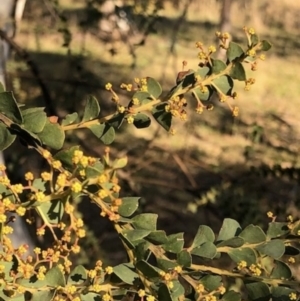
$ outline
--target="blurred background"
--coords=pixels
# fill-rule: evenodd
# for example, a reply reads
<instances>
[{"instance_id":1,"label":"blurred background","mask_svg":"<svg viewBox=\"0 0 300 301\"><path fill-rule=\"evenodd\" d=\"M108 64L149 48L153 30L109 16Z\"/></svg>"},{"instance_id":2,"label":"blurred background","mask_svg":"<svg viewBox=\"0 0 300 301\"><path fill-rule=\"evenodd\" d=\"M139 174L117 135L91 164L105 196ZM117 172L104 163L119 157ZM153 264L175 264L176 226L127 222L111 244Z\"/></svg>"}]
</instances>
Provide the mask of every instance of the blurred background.
<instances>
[{"instance_id":1,"label":"blurred background","mask_svg":"<svg viewBox=\"0 0 300 301\"><path fill-rule=\"evenodd\" d=\"M188 0L180 1L156 0L115 1L105 0L2 0L0 5L1 37L10 49L5 66L6 87L13 91L18 102L34 106L45 106L48 114L63 117L69 113L83 110L86 96L93 93L98 99L104 115L114 112L111 96L103 87L109 81L120 95L122 103L126 104L132 94L119 89L121 83L132 83L135 77L150 76L160 81L165 94L174 86L178 71L182 71L182 60L188 61L186 69L196 68L198 63L195 42L200 40L205 46L216 45L215 31L228 31L234 40L246 46L242 26L253 27L261 38L269 40L274 47L266 54L266 61L258 63L258 71L250 73L257 81L248 93L240 82L235 85L239 96L235 103L240 109L240 116L234 119L228 107L216 102L214 111L205 111L201 116L193 113L195 104L191 98L188 105L189 115L187 122L177 120L174 125L176 136L171 136L153 122L150 128L139 130L130 125L123 125L111 147L112 157L129 156L129 165L119 173L123 189L122 195L142 196L140 212L159 213L159 227L169 233L185 232L187 243L193 238L200 224L207 224L217 232L225 217L235 218L243 226L253 223L265 227L268 221L266 212L270 210L283 221L289 213L299 218L300 193L299 189L300 169L299 155L300 61L300 3L292 0ZM122 247L117 245L114 230L89 201L83 199L79 205L89 233L79 261L89 266L102 254L108 262L121 262L125 257ZM25 171L34 169L37 174L46 167L31 151L16 142L4 155L11 174L18 182ZM67 145L79 144L88 155L101 156L105 146L87 131L68 132ZM4 5L11 5L7 14Z\"/></svg>"}]
</instances>

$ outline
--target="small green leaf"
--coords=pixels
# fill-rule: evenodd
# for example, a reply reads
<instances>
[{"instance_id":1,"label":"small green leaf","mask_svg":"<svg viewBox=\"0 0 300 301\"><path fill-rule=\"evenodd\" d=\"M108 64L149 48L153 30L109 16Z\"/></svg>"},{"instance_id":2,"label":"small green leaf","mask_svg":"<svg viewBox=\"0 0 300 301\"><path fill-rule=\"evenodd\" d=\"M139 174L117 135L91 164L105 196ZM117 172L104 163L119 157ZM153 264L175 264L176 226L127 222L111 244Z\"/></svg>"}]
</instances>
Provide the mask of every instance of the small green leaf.
<instances>
[{"instance_id":1,"label":"small green leaf","mask_svg":"<svg viewBox=\"0 0 300 301\"><path fill-rule=\"evenodd\" d=\"M112 164L112 168L115 169L119 169L123 168L127 165L128 161L128 158L126 157L122 157L124 158L120 158L115 160L114 161Z\"/></svg>"},{"instance_id":2,"label":"small green leaf","mask_svg":"<svg viewBox=\"0 0 300 301\"><path fill-rule=\"evenodd\" d=\"M105 124L103 123L101 124L97 124L89 126L89 128L94 135L98 138L101 138L104 132L105 128Z\"/></svg>"},{"instance_id":3,"label":"small green leaf","mask_svg":"<svg viewBox=\"0 0 300 301\"><path fill-rule=\"evenodd\" d=\"M69 285L74 285L72 284L78 285L83 284L87 279L87 275L86 270L82 265L78 265L73 269L69 275L67 283Z\"/></svg>"},{"instance_id":4,"label":"small green leaf","mask_svg":"<svg viewBox=\"0 0 300 301\"><path fill-rule=\"evenodd\" d=\"M64 275L62 271L60 270L58 266L56 266L47 271L45 279L47 282L49 286L57 287L60 286L65 287L66 284Z\"/></svg>"},{"instance_id":5,"label":"small green leaf","mask_svg":"<svg viewBox=\"0 0 300 301\"><path fill-rule=\"evenodd\" d=\"M251 45L249 46L253 46L252 47L258 44L259 40L258 35L256 34L252 34L251 37Z\"/></svg>"},{"instance_id":6,"label":"small green leaf","mask_svg":"<svg viewBox=\"0 0 300 301\"><path fill-rule=\"evenodd\" d=\"M147 90L154 98L158 98L161 95L162 91L161 85L154 79L150 77L147 77Z\"/></svg>"},{"instance_id":7,"label":"small green leaf","mask_svg":"<svg viewBox=\"0 0 300 301\"><path fill-rule=\"evenodd\" d=\"M140 240L144 238L148 235L150 234L151 230L140 229L137 229L133 230L125 230L122 232L123 236L127 239L132 243L135 241L136 241Z\"/></svg>"},{"instance_id":8,"label":"small green leaf","mask_svg":"<svg viewBox=\"0 0 300 301\"><path fill-rule=\"evenodd\" d=\"M246 79L246 73L244 68L242 64L243 63L237 62L236 61L233 65L232 69L230 71L230 76L234 79L241 81L245 81Z\"/></svg>"},{"instance_id":9,"label":"small green leaf","mask_svg":"<svg viewBox=\"0 0 300 301\"><path fill-rule=\"evenodd\" d=\"M136 261L141 261L148 260L150 255L151 255L151 252L149 248L150 244L148 241L143 240L135 246L135 255Z\"/></svg>"},{"instance_id":10,"label":"small green leaf","mask_svg":"<svg viewBox=\"0 0 300 301\"><path fill-rule=\"evenodd\" d=\"M173 234L168 236L168 242L162 246L166 251L173 253L179 253L183 249L184 243L183 233L176 233L178 234Z\"/></svg>"},{"instance_id":11,"label":"small green leaf","mask_svg":"<svg viewBox=\"0 0 300 301\"><path fill-rule=\"evenodd\" d=\"M22 124L23 122L23 118L22 116L19 108L12 92L4 92L0 93L0 112L7 117L13 122L18 124Z\"/></svg>"},{"instance_id":12,"label":"small green leaf","mask_svg":"<svg viewBox=\"0 0 300 301\"><path fill-rule=\"evenodd\" d=\"M158 268L164 270L164 271L168 271L173 269L178 265L177 263L170 260L163 259L157 258L157 264Z\"/></svg>"},{"instance_id":13,"label":"small green leaf","mask_svg":"<svg viewBox=\"0 0 300 301\"><path fill-rule=\"evenodd\" d=\"M41 179L42 178L37 178L36 180L35 178L32 184L32 186L37 190L41 190L39 191L45 192L46 188L46 182Z\"/></svg>"},{"instance_id":14,"label":"small green leaf","mask_svg":"<svg viewBox=\"0 0 300 301\"><path fill-rule=\"evenodd\" d=\"M238 222L235 220L229 218L225 218L227 219L224 219L222 226L219 233L217 241L220 242L226 240L227 240L233 237L238 236L241 231L241 228Z\"/></svg>"},{"instance_id":15,"label":"small green leaf","mask_svg":"<svg viewBox=\"0 0 300 301\"><path fill-rule=\"evenodd\" d=\"M196 82L195 73L195 71L191 70L191 73L190 73L186 75L185 76L181 83L183 89L185 89L185 88L193 86Z\"/></svg>"},{"instance_id":16,"label":"small green leaf","mask_svg":"<svg viewBox=\"0 0 300 301\"><path fill-rule=\"evenodd\" d=\"M37 276L35 274L28 279L22 278L18 278L16 282L20 285L29 288L39 288L43 287L47 285L47 282L44 280L38 280Z\"/></svg>"},{"instance_id":17,"label":"small green leaf","mask_svg":"<svg viewBox=\"0 0 300 301\"><path fill-rule=\"evenodd\" d=\"M259 48L260 49L263 51L268 51L272 46L272 44L271 44L267 41L266 40L262 40L260 43Z\"/></svg>"},{"instance_id":18,"label":"small green leaf","mask_svg":"<svg viewBox=\"0 0 300 301\"><path fill-rule=\"evenodd\" d=\"M230 249L228 252L228 254L233 261L238 264L239 263L244 260L247 264L247 266L250 266L251 264L255 264L257 259L256 254L253 249L249 248L244 248L240 249L236 248L238 249Z\"/></svg>"},{"instance_id":19,"label":"small green leaf","mask_svg":"<svg viewBox=\"0 0 300 301\"><path fill-rule=\"evenodd\" d=\"M241 297L240 293L238 293L232 290L231 290L227 292L223 295L221 300L224 301L241 301Z\"/></svg>"},{"instance_id":20,"label":"small green leaf","mask_svg":"<svg viewBox=\"0 0 300 301\"><path fill-rule=\"evenodd\" d=\"M185 292L185 290L181 283L177 280L174 280L172 281L173 285L172 289L170 290L171 292L171 296L172 300L182 300L184 296Z\"/></svg>"},{"instance_id":21,"label":"small green leaf","mask_svg":"<svg viewBox=\"0 0 300 301\"><path fill-rule=\"evenodd\" d=\"M171 293L165 283L160 283L160 285L158 291L158 300L169 301L176 301L172 299L171 294Z\"/></svg>"},{"instance_id":22,"label":"small green leaf","mask_svg":"<svg viewBox=\"0 0 300 301\"><path fill-rule=\"evenodd\" d=\"M73 123L77 120L78 116L78 114L79 113L75 112L74 113L66 115L64 119L62 120L61 124L62 126L69 125Z\"/></svg>"},{"instance_id":23,"label":"small green leaf","mask_svg":"<svg viewBox=\"0 0 300 301\"><path fill-rule=\"evenodd\" d=\"M284 242L278 239L274 239L258 246L256 248L259 252L265 255L267 255L275 259L277 259L281 258L285 251L285 247Z\"/></svg>"},{"instance_id":24,"label":"small green leaf","mask_svg":"<svg viewBox=\"0 0 300 301\"><path fill-rule=\"evenodd\" d=\"M27 131L21 124L21 126L17 124L11 124L10 129L10 130L12 134L16 134L18 137L25 145L32 146L42 145L41 141L37 135L37 134Z\"/></svg>"},{"instance_id":25,"label":"small green leaf","mask_svg":"<svg viewBox=\"0 0 300 301\"><path fill-rule=\"evenodd\" d=\"M284 279L286 280L291 279L292 275L291 269L290 269L288 265L281 261L275 260L274 262L275 264L271 274L270 278L275 279Z\"/></svg>"},{"instance_id":26,"label":"small green leaf","mask_svg":"<svg viewBox=\"0 0 300 301\"><path fill-rule=\"evenodd\" d=\"M99 161L98 161L93 164L86 167L85 172L87 178L93 178L98 176L102 174L104 170L104 165Z\"/></svg>"},{"instance_id":27,"label":"small green leaf","mask_svg":"<svg viewBox=\"0 0 300 301\"><path fill-rule=\"evenodd\" d=\"M262 282L251 282L253 283L249 283L245 284L246 288L247 288L250 299L254 301L269 301L271 296L270 291L268 285Z\"/></svg>"},{"instance_id":28,"label":"small green leaf","mask_svg":"<svg viewBox=\"0 0 300 301\"><path fill-rule=\"evenodd\" d=\"M231 238L227 240L221 241L223 242L218 243L218 247L229 246L227 247L237 248L243 245L244 243L244 242L243 238L239 237L234 237L232 238Z\"/></svg>"},{"instance_id":29,"label":"small green leaf","mask_svg":"<svg viewBox=\"0 0 300 301\"><path fill-rule=\"evenodd\" d=\"M221 286L222 282L222 277L215 275L207 275L203 277L202 277L200 281L204 286L206 290L208 290L210 292L214 290L215 290Z\"/></svg>"},{"instance_id":30,"label":"small green leaf","mask_svg":"<svg viewBox=\"0 0 300 301\"><path fill-rule=\"evenodd\" d=\"M62 129L60 125L56 123L51 123L48 119L46 123L46 124L41 132L37 133L37 136L41 139L42 143L56 150L61 149L64 143L65 137L65 133Z\"/></svg>"},{"instance_id":31,"label":"small green leaf","mask_svg":"<svg viewBox=\"0 0 300 301\"><path fill-rule=\"evenodd\" d=\"M0 151L2 151L9 147L14 141L16 139L16 135L11 134L7 127L2 123L0 121Z\"/></svg>"},{"instance_id":32,"label":"small green leaf","mask_svg":"<svg viewBox=\"0 0 300 301\"><path fill-rule=\"evenodd\" d=\"M200 225L196 234L193 242L192 247L196 247L208 241L210 242L214 242L215 238L214 232L213 232L211 228L205 225Z\"/></svg>"},{"instance_id":33,"label":"small green leaf","mask_svg":"<svg viewBox=\"0 0 300 301\"><path fill-rule=\"evenodd\" d=\"M132 217L133 225L136 229L138 229L148 230L155 231L156 230L158 214L146 213L145 214L141 214L137 215L133 218Z\"/></svg>"},{"instance_id":34,"label":"small green leaf","mask_svg":"<svg viewBox=\"0 0 300 301\"><path fill-rule=\"evenodd\" d=\"M115 137L115 132L114 127L109 125L110 124L106 124L105 127L102 137L100 139L105 145L109 145L110 144L114 141Z\"/></svg>"},{"instance_id":35,"label":"small green leaf","mask_svg":"<svg viewBox=\"0 0 300 301\"><path fill-rule=\"evenodd\" d=\"M42 202L36 209L42 216L44 221L46 222L46 221L50 224L57 224L61 222L63 214L64 214L64 201L58 200L53 200L50 202Z\"/></svg>"},{"instance_id":36,"label":"small green leaf","mask_svg":"<svg viewBox=\"0 0 300 301\"><path fill-rule=\"evenodd\" d=\"M204 101L208 101L211 97L214 91L213 90L211 87L212 86L206 86L207 89L208 90L203 93L200 88L196 87L198 88L193 89L192 93L195 93L200 100Z\"/></svg>"},{"instance_id":37,"label":"small green leaf","mask_svg":"<svg viewBox=\"0 0 300 301\"><path fill-rule=\"evenodd\" d=\"M217 74L221 72L226 69L227 65L221 60L212 60L212 73Z\"/></svg>"},{"instance_id":38,"label":"small green leaf","mask_svg":"<svg viewBox=\"0 0 300 301\"><path fill-rule=\"evenodd\" d=\"M151 265L147 262L143 260L136 262L136 268L144 274L147 278L152 279L150 278L155 278L159 277L159 271L156 267Z\"/></svg>"},{"instance_id":39,"label":"small green leaf","mask_svg":"<svg viewBox=\"0 0 300 301\"><path fill-rule=\"evenodd\" d=\"M225 75L220 77L219 77L213 80L213 84L219 89L216 89L214 86L213 88L217 90L219 92L218 90L220 90L223 94L227 95L231 95L232 94L233 84L234 86L232 78L229 76Z\"/></svg>"},{"instance_id":40,"label":"small green leaf","mask_svg":"<svg viewBox=\"0 0 300 301\"><path fill-rule=\"evenodd\" d=\"M297 248L293 246L285 246L285 251L284 255L295 256L299 255L300 254L300 250Z\"/></svg>"},{"instance_id":41,"label":"small green leaf","mask_svg":"<svg viewBox=\"0 0 300 301\"><path fill-rule=\"evenodd\" d=\"M181 252L177 254L177 260L178 264L184 267L190 267L190 266L192 262L192 258L190 253L186 250L182 250Z\"/></svg>"},{"instance_id":42,"label":"small green leaf","mask_svg":"<svg viewBox=\"0 0 300 301\"><path fill-rule=\"evenodd\" d=\"M216 256L217 252L217 249L215 245L211 242L207 241L201 245L193 249L192 248L191 254L202 257L212 259Z\"/></svg>"},{"instance_id":43,"label":"small green leaf","mask_svg":"<svg viewBox=\"0 0 300 301\"><path fill-rule=\"evenodd\" d=\"M240 45L237 44L233 42L229 42L229 44L226 55L227 55L227 57L230 62L237 58L241 57L244 53L244 52Z\"/></svg>"},{"instance_id":44,"label":"small green leaf","mask_svg":"<svg viewBox=\"0 0 300 301\"><path fill-rule=\"evenodd\" d=\"M293 289L287 287L281 286L273 286L271 291L272 295L272 301L291 301L291 299L289 295L292 293L296 293L297 292Z\"/></svg>"},{"instance_id":45,"label":"small green leaf","mask_svg":"<svg viewBox=\"0 0 300 301\"><path fill-rule=\"evenodd\" d=\"M254 244L266 241L266 235L263 230L260 227L252 225L247 226L239 235L239 237L241 237L244 239L245 243Z\"/></svg>"},{"instance_id":46,"label":"small green leaf","mask_svg":"<svg viewBox=\"0 0 300 301\"><path fill-rule=\"evenodd\" d=\"M211 70L207 67L206 66L202 67L199 67L197 71L195 72L195 76L198 76L196 75L200 76L201 79L203 79L207 76L210 71Z\"/></svg>"},{"instance_id":47,"label":"small green leaf","mask_svg":"<svg viewBox=\"0 0 300 301\"><path fill-rule=\"evenodd\" d=\"M62 150L55 154L54 157L57 160L61 161L65 168L66 168L73 171L73 164L72 160L75 151L81 149L79 148L81 147L77 146L70 147L72 148Z\"/></svg>"},{"instance_id":48,"label":"small green leaf","mask_svg":"<svg viewBox=\"0 0 300 301\"><path fill-rule=\"evenodd\" d=\"M158 230L157 231L153 231L147 236L147 240L151 241L154 244L166 244L168 242L168 238L165 232L166 231Z\"/></svg>"},{"instance_id":49,"label":"small green leaf","mask_svg":"<svg viewBox=\"0 0 300 301\"><path fill-rule=\"evenodd\" d=\"M122 216L127 217L131 216L137 209L138 207L140 198L138 197L125 197L123 198L122 199L122 203L119 207L118 209L118 213Z\"/></svg>"},{"instance_id":50,"label":"small green leaf","mask_svg":"<svg viewBox=\"0 0 300 301\"><path fill-rule=\"evenodd\" d=\"M167 104L168 103L162 103L153 108L152 111L153 116L158 123L166 130L169 131L171 126L172 119L172 115L170 112L166 112L165 108Z\"/></svg>"},{"instance_id":51,"label":"small green leaf","mask_svg":"<svg viewBox=\"0 0 300 301\"><path fill-rule=\"evenodd\" d=\"M148 103L152 101L151 95L147 92L141 91L139 91L135 93L132 97L132 99L136 99L139 100L140 105L143 105Z\"/></svg>"},{"instance_id":52,"label":"small green leaf","mask_svg":"<svg viewBox=\"0 0 300 301\"><path fill-rule=\"evenodd\" d=\"M144 128L146 128L150 126L151 122L150 118L146 115L141 113L139 113L134 116L134 121L133 123L135 127L139 129Z\"/></svg>"},{"instance_id":53,"label":"small green leaf","mask_svg":"<svg viewBox=\"0 0 300 301\"><path fill-rule=\"evenodd\" d=\"M120 265L114 267L113 270L114 274L124 282L128 284L133 285L138 278L139 280L139 275L133 271L125 265L124 264L120 264Z\"/></svg>"},{"instance_id":54,"label":"small green leaf","mask_svg":"<svg viewBox=\"0 0 300 301\"><path fill-rule=\"evenodd\" d=\"M98 117L98 116L100 112L100 107L98 102L96 98L95 97L90 95L87 100L85 107L84 114L82 120L82 122L84 122L92 120Z\"/></svg>"},{"instance_id":55,"label":"small green leaf","mask_svg":"<svg viewBox=\"0 0 300 301\"><path fill-rule=\"evenodd\" d=\"M269 226L267 232L267 237L270 238L274 238L282 236L286 234L290 231L288 227L287 228L287 223L281 222L272 222L268 224L270 225Z\"/></svg>"},{"instance_id":56,"label":"small green leaf","mask_svg":"<svg viewBox=\"0 0 300 301\"><path fill-rule=\"evenodd\" d=\"M100 139L103 143L107 145L112 143L114 141L115 137L115 131L113 127L107 123L102 123L104 124L91 125L89 128L96 137Z\"/></svg>"},{"instance_id":57,"label":"small green leaf","mask_svg":"<svg viewBox=\"0 0 300 301\"><path fill-rule=\"evenodd\" d=\"M10 189L9 189L4 185L0 183L0 196L1 194L3 199L5 198L9 198L9 200L13 203L15 203L16 198L15 196Z\"/></svg>"},{"instance_id":58,"label":"small green leaf","mask_svg":"<svg viewBox=\"0 0 300 301\"><path fill-rule=\"evenodd\" d=\"M45 112L44 113L44 108L31 108L23 110L22 109L22 114L24 121L23 125L25 129L29 131L29 132L38 133L42 131L45 125L47 120L47 116Z\"/></svg>"},{"instance_id":59,"label":"small green leaf","mask_svg":"<svg viewBox=\"0 0 300 301\"><path fill-rule=\"evenodd\" d=\"M121 233L120 232L119 236L121 239L130 250L134 250L136 246L137 245L135 245L130 241Z\"/></svg>"},{"instance_id":60,"label":"small green leaf","mask_svg":"<svg viewBox=\"0 0 300 301\"><path fill-rule=\"evenodd\" d=\"M106 122L108 124L114 128L116 129L120 128L120 127L122 124L125 118L125 113L118 113L114 115L111 119Z\"/></svg>"}]
</instances>

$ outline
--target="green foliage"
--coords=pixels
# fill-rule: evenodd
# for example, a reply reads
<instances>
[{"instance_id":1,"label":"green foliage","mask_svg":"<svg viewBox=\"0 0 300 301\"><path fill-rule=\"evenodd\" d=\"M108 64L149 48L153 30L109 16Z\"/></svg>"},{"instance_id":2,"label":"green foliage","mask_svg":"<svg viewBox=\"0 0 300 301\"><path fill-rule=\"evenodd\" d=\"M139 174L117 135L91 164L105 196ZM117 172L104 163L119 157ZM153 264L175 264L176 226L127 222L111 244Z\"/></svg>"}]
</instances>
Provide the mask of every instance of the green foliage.
<instances>
[{"instance_id":1,"label":"green foliage","mask_svg":"<svg viewBox=\"0 0 300 301\"><path fill-rule=\"evenodd\" d=\"M185 120L187 116L185 108L189 104L184 95L191 93L197 101L196 112L201 113L204 109L211 110L212 106L209 101L215 92L223 103L227 101L233 115L237 116L237 110L228 103L235 99L234 80L244 81L246 91L255 81L247 77L244 65L249 63L254 69L256 60L264 58L257 52L270 50L270 43L260 40L253 30L244 28L249 45L245 49L233 42L228 42L228 34L217 33L221 48L225 48L227 57L224 62L213 58L214 46L205 51L201 43L197 43L200 62L197 70L184 71L178 75L175 86L163 97L160 84L153 78L136 79L135 86L123 84L123 88L133 93L127 107L120 105L118 96L109 83L105 86L112 94L112 100L116 105L116 112L107 116L101 116L100 103L92 96L88 97L83 115L73 112L60 121L55 116L47 117L42 108L21 108L11 92L0 91L0 149L5 149L18 137L30 147L35 149L48 163L49 171L36 180L30 173L25 175L28 184L25 189L22 185L11 185L5 173L5 168L1 166L0 187L1 198L0 215L2 251L0 257L1 288L0 297L4 300L123 300L132 296L137 300L171 300L240 301L243 294L249 300L296 300L299 287L290 267L299 251L300 222L290 219L286 222L279 222L269 213L271 220L266 230L254 225L249 225L243 229L236 220L226 218L217 236L208 225L200 225L192 242L188 245L184 238L184 233L169 234L157 228L158 215L151 213L136 213L139 206L139 197L120 197L121 188L118 184L117 170L126 167L127 158L112 159L107 147L102 158L86 157L77 145L64 150L65 132L69 130L88 129L106 145L114 141L116 131L125 121L139 129L151 126L151 117L166 130L172 132L175 118ZM99 208L100 217L109 219L119 236L129 260L114 267L103 267L100 259L92 270L86 270L83 265L72 266L71 258L80 251L80 238L85 236L84 224L74 205L74 199L84 195ZM35 211L43 222L36 235L44 235L46 229L53 237L53 245L46 250L34 249L35 257L25 257L26 249L23 245L14 250L8 237L11 230L4 214L9 211L23 216L26 211ZM214 263L224 257L231 260L231 267L227 269L216 268ZM244 285L241 291L230 290L230 282L240 278ZM53 150L60 150L53 156Z\"/></svg>"}]
</instances>

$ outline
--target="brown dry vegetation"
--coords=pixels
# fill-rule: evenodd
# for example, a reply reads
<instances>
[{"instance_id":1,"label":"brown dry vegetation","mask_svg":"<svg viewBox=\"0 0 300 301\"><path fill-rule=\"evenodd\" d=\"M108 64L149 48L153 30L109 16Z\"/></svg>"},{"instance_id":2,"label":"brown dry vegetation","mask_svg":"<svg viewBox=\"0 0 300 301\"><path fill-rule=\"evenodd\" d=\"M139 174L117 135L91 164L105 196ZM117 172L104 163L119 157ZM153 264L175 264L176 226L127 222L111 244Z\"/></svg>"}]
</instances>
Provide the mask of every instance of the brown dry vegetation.
<instances>
[{"instance_id":1,"label":"brown dry vegetation","mask_svg":"<svg viewBox=\"0 0 300 301\"><path fill-rule=\"evenodd\" d=\"M185 123L176 121L177 135L171 136L154 124L147 130L138 130L125 125L112 148L113 156L129 155L129 166L119 174L127 194L142 195L142 210L160 214L159 224L169 232L186 231L188 240L193 236L199 224L208 224L217 230L225 216L235 218L244 225L253 222L262 225L267 224L266 212L271 209L283 219L290 212L300 217L298 208L300 202L299 181L300 175L296 169L294 177L263 175L262 164L271 168L276 164L286 167L300 168L299 153L300 122L298 110L300 106L299 66L300 62L299 53L300 4L296 1L245 1L234 1L231 20L233 38L243 42L242 29L243 25L254 26L259 35L269 40L274 45L265 62L261 62L255 75L256 83L251 91L245 92L242 85L236 85L239 97L236 103L240 108L240 116L234 120L226 106L216 104L215 110L205 112L200 116L192 113L194 103L191 99L189 120ZM62 46L62 35L57 32L57 19L50 9L39 1L32 1L15 39L31 56L39 67L41 75L49 88L53 100L60 116L83 108L84 96L91 93L97 96L104 112L111 112L110 95L103 89L106 82L113 82L117 88L121 82L132 82L133 77L150 76L160 80L165 91L172 87L183 60L188 61L188 68L195 68L197 64L197 53L194 42L200 40L208 46L215 42L214 32L218 29L219 15L219 1L192 1L185 20L178 24L183 6L174 7L169 0L156 25L157 33L149 35L144 46L136 49L136 68L131 68L132 58L125 43L116 42L117 55L112 56L108 50L111 46L97 38L94 31L81 31L78 24L86 15L84 0L61 0L61 4L69 17L69 27L73 36L69 52ZM44 105L40 90L30 72L21 62L12 60L9 69L11 84L19 101ZM83 211L86 219L91 221L90 228L95 230L96 241L106 241L107 247L114 238L110 230L103 230L106 225L94 210L85 203L81 206L89 209ZM103 147L86 132L70 133L69 142L81 144L88 153L100 155ZM23 155L19 154L10 159L15 163ZM124 104L129 98L121 91ZM173 38L174 52L170 51ZM177 33L172 29L178 25ZM258 171L253 173L253 166Z\"/></svg>"}]
</instances>

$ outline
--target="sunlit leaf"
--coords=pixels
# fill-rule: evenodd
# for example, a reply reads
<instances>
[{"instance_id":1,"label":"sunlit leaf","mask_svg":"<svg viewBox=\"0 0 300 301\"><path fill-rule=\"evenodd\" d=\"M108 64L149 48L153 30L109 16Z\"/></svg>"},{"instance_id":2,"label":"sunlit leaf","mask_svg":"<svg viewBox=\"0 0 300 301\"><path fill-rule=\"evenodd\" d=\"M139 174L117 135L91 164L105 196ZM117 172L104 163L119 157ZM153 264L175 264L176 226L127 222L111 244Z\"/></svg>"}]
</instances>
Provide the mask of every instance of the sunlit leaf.
<instances>
[{"instance_id":1,"label":"sunlit leaf","mask_svg":"<svg viewBox=\"0 0 300 301\"><path fill-rule=\"evenodd\" d=\"M244 53L244 52L240 45L237 44L233 42L229 42L228 48L227 51L227 57L230 62L237 58L241 57Z\"/></svg>"}]
</instances>

